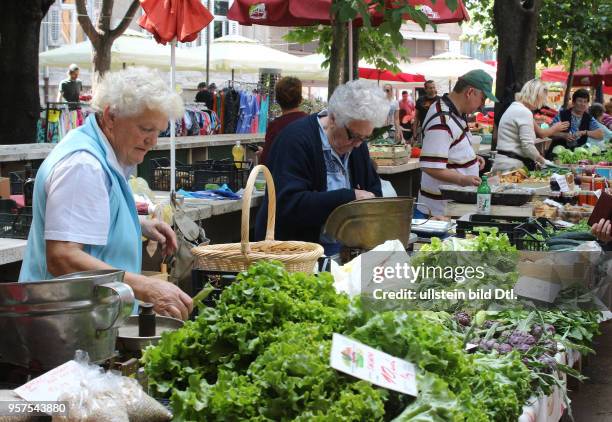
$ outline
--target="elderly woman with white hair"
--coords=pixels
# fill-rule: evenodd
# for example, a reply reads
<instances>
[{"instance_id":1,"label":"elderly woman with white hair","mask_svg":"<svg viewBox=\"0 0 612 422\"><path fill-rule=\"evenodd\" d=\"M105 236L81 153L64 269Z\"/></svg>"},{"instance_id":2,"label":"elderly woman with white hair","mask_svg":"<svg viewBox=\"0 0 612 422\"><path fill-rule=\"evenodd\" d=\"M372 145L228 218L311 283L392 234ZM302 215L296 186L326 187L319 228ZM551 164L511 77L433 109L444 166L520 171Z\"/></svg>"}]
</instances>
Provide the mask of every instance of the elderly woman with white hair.
<instances>
[{"instance_id":1,"label":"elderly woman with white hair","mask_svg":"<svg viewBox=\"0 0 612 422\"><path fill-rule=\"evenodd\" d=\"M520 92L516 94L516 101L511 104L500 119L497 138L497 156L491 172L499 172L526 167L530 170L535 170L536 164L543 165L546 159L540 154L535 146L536 132L533 111L541 108L546 101L548 92L546 85L539 79L534 79L525 83ZM559 123L548 129L547 135L562 131L568 127L565 123Z\"/></svg>"},{"instance_id":2,"label":"elderly woman with white hair","mask_svg":"<svg viewBox=\"0 0 612 422\"><path fill-rule=\"evenodd\" d=\"M93 114L88 117L83 126L73 130L53 149L38 171L33 195L33 220L19 281L44 280L74 272L114 268L126 271L124 281L132 288L137 299L152 303L156 313L186 319L192 308L192 299L173 284L141 275L142 248L141 235L159 241L165 254L172 254L177 248L176 237L170 226L157 220L139 219L128 179L134 168L157 143L158 133L167 128L169 118L176 118L183 114L183 104L179 95L171 91L158 73L144 68L129 68L119 72L106 74L96 88L92 101Z\"/></svg>"},{"instance_id":3,"label":"elderly woman with white hair","mask_svg":"<svg viewBox=\"0 0 612 422\"><path fill-rule=\"evenodd\" d=\"M383 92L373 83L361 80L357 80L338 87L330 98L327 110L304 118L290 124L278 134L267 161L275 183L277 195L277 207L275 232L277 240L297 240L323 244L327 256L337 253L341 247L322 233L322 227L332 211L339 206L352 201L382 196L381 183L369 155L367 143L375 128L384 125L390 106ZM255 237L262 240L265 236L267 213L267 196L257 215Z\"/></svg>"}]
</instances>

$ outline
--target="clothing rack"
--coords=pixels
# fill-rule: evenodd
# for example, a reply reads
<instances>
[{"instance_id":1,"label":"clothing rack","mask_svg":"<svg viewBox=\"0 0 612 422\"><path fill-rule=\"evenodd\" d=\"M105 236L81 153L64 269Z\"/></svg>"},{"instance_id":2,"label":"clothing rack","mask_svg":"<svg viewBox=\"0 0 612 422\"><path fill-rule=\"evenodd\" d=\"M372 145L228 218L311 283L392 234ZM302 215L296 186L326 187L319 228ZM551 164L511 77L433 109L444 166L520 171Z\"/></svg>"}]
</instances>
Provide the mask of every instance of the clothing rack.
<instances>
[{"instance_id":1,"label":"clothing rack","mask_svg":"<svg viewBox=\"0 0 612 422\"><path fill-rule=\"evenodd\" d=\"M49 122L49 110L65 111L72 111L71 106L75 107L74 110L89 106L89 103L77 102L71 102L62 101L58 102L46 102L46 106L44 109L44 125L47 129ZM47 131L45 128L45 143L49 142ZM43 109L41 106L41 112Z\"/></svg>"},{"instance_id":2,"label":"clothing rack","mask_svg":"<svg viewBox=\"0 0 612 422\"><path fill-rule=\"evenodd\" d=\"M232 80L228 80L225 85L226 88L235 88L236 86L254 90L258 91L260 93L264 93L260 83L245 82Z\"/></svg>"}]
</instances>

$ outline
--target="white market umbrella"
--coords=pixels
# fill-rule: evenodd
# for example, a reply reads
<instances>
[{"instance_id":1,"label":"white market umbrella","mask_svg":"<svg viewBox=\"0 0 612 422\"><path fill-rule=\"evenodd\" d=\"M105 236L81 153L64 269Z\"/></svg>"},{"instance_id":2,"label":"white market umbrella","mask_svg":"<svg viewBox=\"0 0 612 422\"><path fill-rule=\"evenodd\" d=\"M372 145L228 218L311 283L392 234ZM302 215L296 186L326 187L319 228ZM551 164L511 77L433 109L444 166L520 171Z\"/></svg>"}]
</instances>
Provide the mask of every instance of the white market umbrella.
<instances>
[{"instance_id":1,"label":"white market umbrella","mask_svg":"<svg viewBox=\"0 0 612 422\"><path fill-rule=\"evenodd\" d=\"M137 31L128 29L125 33L116 39L111 48L111 70L118 70L126 66L144 66L164 70L171 70L171 56L170 49L159 44L147 35ZM92 64L92 57L93 49L90 40L82 42L63 46L56 49L46 51L39 54L39 66L66 67L73 63L82 68L90 68ZM185 49L176 49L176 70L202 70L201 64Z\"/></svg>"},{"instance_id":2,"label":"white market umbrella","mask_svg":"<svg viewBox=\"0 0 612 422\"><path fill-rule=\"evenodd\" d=\"M315 63L307 63L300 57L268 47L256 40L237 35L229 35L217 39L211 44L210 59L210 70L220 72L238 71L244 73L256 73L262 68L280 69L283 74L307 75L320 73L320 67ZM206 46L189 49L195 60L200 60L201 69L204 65L203 61L206 56Z\"/></svg>"},{"instance_id":3,"label":"white market umbrella","mask_svg":"<svg viewBox=\"0 0 612 422\"><path fill-rule=\"evenodd\" d=\"M496 68L481 61L468 56L447 52L432 57L426 61L415 64L399 64L402 71L407 73L424 75L426 79L430 79L448 82L450 91L450 85L460 77L469 71L479 69L483 70L493 78L496 79Z\"/></svg>"}]
</instances>

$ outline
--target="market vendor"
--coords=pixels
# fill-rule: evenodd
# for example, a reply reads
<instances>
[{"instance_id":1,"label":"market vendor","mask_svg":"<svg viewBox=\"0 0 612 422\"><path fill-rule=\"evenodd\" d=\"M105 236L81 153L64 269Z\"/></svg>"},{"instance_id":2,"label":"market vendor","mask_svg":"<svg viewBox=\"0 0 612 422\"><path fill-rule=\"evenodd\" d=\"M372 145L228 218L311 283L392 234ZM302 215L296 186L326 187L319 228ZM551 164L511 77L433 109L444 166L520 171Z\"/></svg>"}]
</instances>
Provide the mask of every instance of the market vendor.
<instances>
[{"instance_id":1,"label":"market vendor","mask_svg":"<svg viewBox=\"0 0 612 422\"><path fill-rule=\"evenodd\" d=\"M147 152L156 145L159 132L166 129L169 118L177 118L183 114L182 100L179 95L171 91L156 71L143 68L129 68L119 72L106 74L96 87L91 105L95 113L90 115L83 126L73 130L54 148L38 170L33 197L33 219L19 281L38 281L80 271L117 268L126 271L124 281L132 288L137 299L152 303L157 314L186 319L192 308L191 298L171 283L141 275L142 245L141 235L161 243L165 254L172 254L177 248L176 237L170 226L157 220L139 219L131 190L127 180L137 164L142 162Z\"/></svg>"},{"instance_id":2,"label":"market vendor","mask_svg":"<svg viewBox=\"0 0 612 422\"><path fill-rule=\"evenodd\" d=\"M589 92L585 89L578 89L572 96L572 107L559 112L552 122L553 125L558 122L569 122L569 126L566 131L554 137L549 149L548 156L552 156L552 151L556 145L561 145L572 150L577 147L585 145L589 137L600 141L604 135L603 131L599 127L596 120L587 111L589 105L590 97Z\"/></svg>"},{"instance_id":3,"label":"market vendor","mask_svg":"<svg viewBox=\"0 0 612 422\"><path fill-rule=\"evenodd\" d=\"M497 155L492 168L493 173L515 170L524 167L530 170L535 170L537 165L544 165L545 159L539 152L535 146L536 136L534 125L533 111L541 108L548 97L548 87L539 79L532 79L524 84L520 92L516 94L516 100L510 105L501 118L498 129L497 148ZM569 126L567 122L558 122L549 129L553 132L558 132L564 130Z\"/></svg>"},{"instance_id":4,"label":"market vendor","mask_svg":"<svg viewBox=\"0 0 612 422\"><path fill-rule=\"evenodd\" d=\"M279 133L274 143L267 162L275 183L277 204L275 238L279 240L293 240L313 242L322 244L328 256L339 252L341 246L321 232L328 217L335 208L351 201L382 196L381 183L369 155L367 143L374 128L382 126L387 118L390 105L383 92L376 85L364 80L357 80L338 87L330 98L328 109L292 123ZM266 197L258 213L255 234L256 240L265 238L268 198Z\"/></svg>"},{"instance_id":5,"label":"market vendor","mask_svg":"<svg viewBox=\"0 0 612 422\"><path fill-rule=\"evenodd\" d=\"M423 146L420 157L420 165L422 170L421 185L418 200L420 204L415 212L415 218L426 218L429 212L435 216L444 216L447 201L443 200L439 187L443 185L476 186L480 185L479 170L484 168L484 159L476 155L471 145L471 135L466 117L484 106L486 98L498 102L492 91L492 77L482 70L473 70L460 77L450 94L446 94L431 105L423 124Z\"/></svg>"}]
</instances>

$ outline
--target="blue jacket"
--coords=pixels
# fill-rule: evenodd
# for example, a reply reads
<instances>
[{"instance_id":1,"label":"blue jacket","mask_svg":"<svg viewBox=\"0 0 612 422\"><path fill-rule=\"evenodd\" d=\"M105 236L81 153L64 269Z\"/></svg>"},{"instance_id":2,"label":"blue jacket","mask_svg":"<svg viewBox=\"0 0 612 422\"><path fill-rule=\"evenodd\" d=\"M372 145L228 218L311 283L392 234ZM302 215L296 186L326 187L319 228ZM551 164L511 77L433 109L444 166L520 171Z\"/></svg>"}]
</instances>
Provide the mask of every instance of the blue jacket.
<instances>
[{"instance_id":1,"label":"blue jacket","mask_svg":"<svg viewBox=\"0 0 612 422\"><path fill-rule=\"evenodd\" d=\"M275 240L294 240L318 243L322 227L333 210L339 206L356 199L353 188L327 191L327 174L323 156L322 142L316 113L287 125L279 134L273 145L267 164L272 174L276 190L276 213ZM380 197L382 196L381 183L372 163L366 143L350 152L349 164L351 185L354 189L358 184L361 189L369 191ZM266 227L268 199L266 195L257 215L255 233L256 240L264 240Z\"/></svg>"},{"instance_id":2,"label":"blue jacket","mask_svg":"<svg viewBox=\"0 0 612 422\"><path fill-rule=\"evenodd\" d=\"M94 257L118 269L140 274L142 257L141 230L137 212L131 189L124 176L115 170L107 160L107 148L101 137L94 115L90 115L83 126L73 130L55 147L40 167L36 176L33 199L33 220L28 239L27 248L19 277L19 281L35 281L54 278L48 271L46 261L46 245L44 237L46 200L45 182L56 165L65 157L77 151L86 151L93 155L100 163L111 183L111 189L109 198L111 217L107 244L102 246L98 245L85 245L84 251Z\"/></svg>"}]
</instances>

